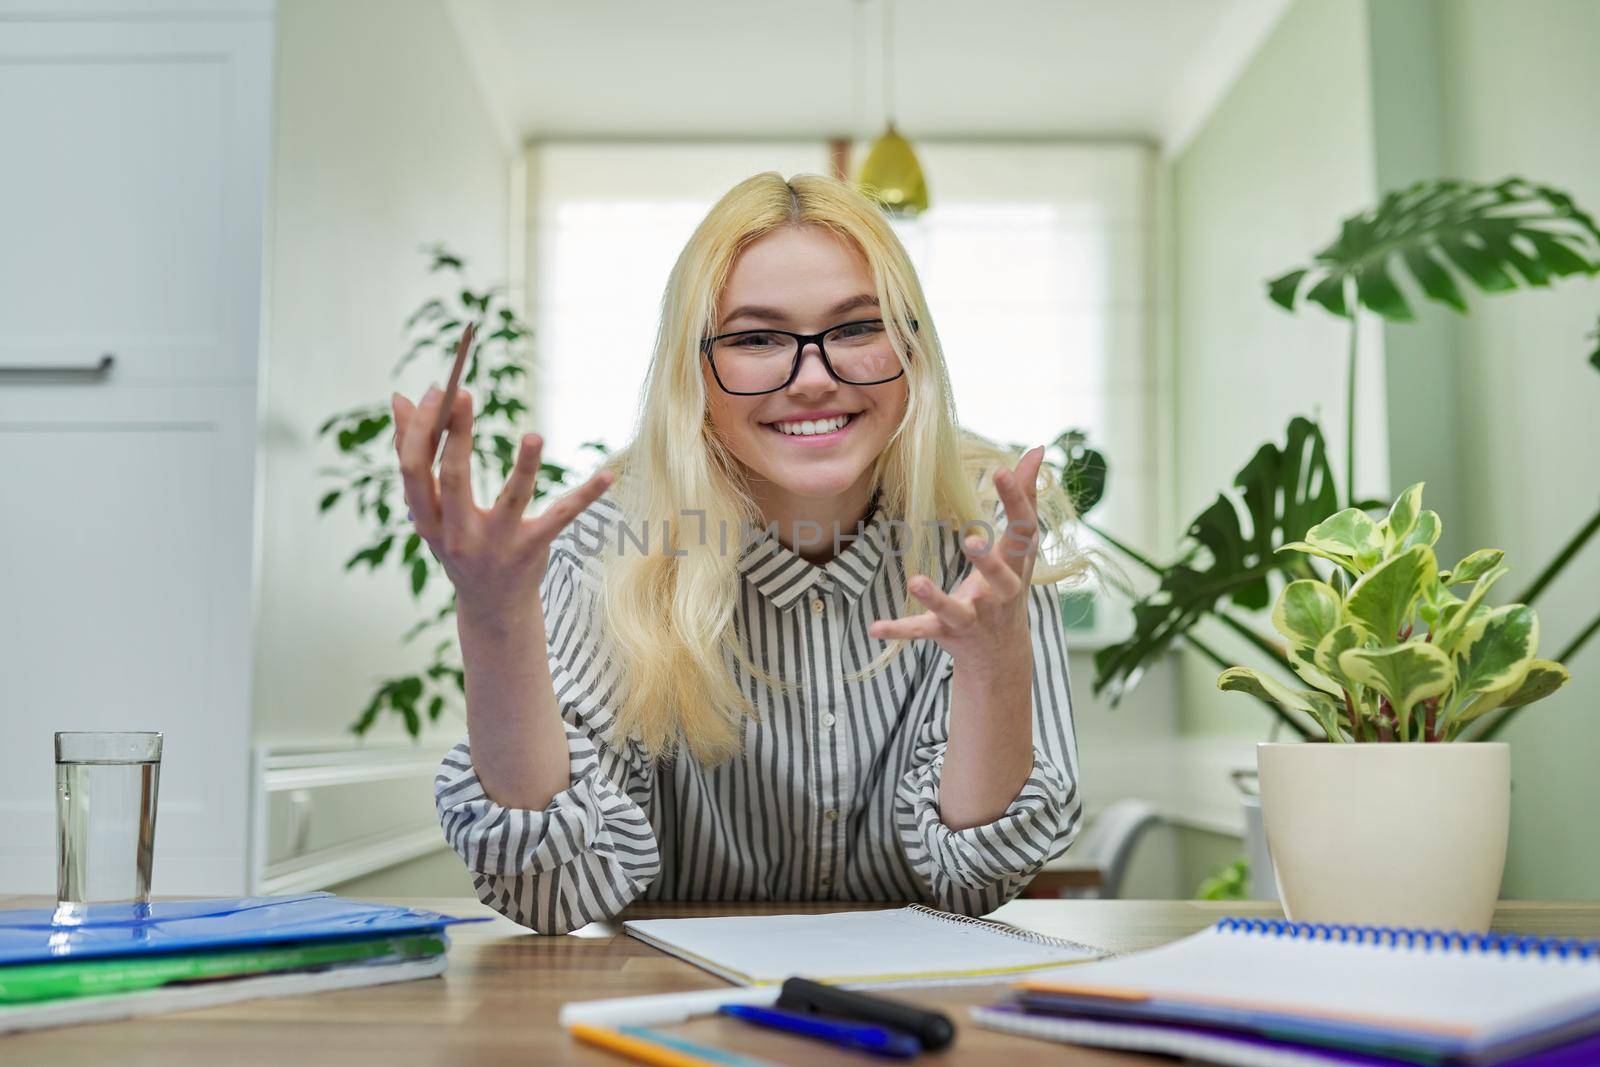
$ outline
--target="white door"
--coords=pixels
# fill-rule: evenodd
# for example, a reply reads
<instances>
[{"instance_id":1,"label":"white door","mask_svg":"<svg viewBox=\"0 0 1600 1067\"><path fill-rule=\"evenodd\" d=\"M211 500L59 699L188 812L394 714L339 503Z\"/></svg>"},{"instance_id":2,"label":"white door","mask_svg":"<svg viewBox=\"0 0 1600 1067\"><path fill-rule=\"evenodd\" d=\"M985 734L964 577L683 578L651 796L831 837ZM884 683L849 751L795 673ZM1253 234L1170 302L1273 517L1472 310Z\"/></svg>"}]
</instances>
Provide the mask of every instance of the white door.
<instances>
[{"instance_id":1,"label":"white door","mask_svg":"<svg viewBox=\"0 0 1600 1067\"><path fill-rule=\"evenodd\" d=\"M190 5L182 18L6 19L0 29L0 466L0 754L0 892L54 892L53 731L152 728L165 732L153 889L157 894L226 894L244 891L249 767L250 638L255 545L255 474L264 192L268 161L272 31L271 6L223 3L220 18Z\"/></svg>"}]
</instances>

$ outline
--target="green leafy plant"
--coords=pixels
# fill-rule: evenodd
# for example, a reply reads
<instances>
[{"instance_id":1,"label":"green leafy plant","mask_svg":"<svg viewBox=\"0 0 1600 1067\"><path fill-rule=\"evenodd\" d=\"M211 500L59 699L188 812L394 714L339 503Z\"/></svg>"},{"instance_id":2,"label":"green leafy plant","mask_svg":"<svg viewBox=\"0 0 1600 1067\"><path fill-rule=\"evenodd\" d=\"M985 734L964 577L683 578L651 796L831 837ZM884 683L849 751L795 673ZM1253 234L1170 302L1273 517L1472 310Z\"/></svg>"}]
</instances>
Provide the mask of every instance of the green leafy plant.
<instances>
[{"instance_id":1,"label":"green leafy plant","mask_svg":"<svg viewBox=\"0 0 1600 1067\"><path fill-rule=\"evenodd\" d=\"M1394 278L1406 272L1427 299L1468 313L1462 281L1487 294L1509 292L1526 286L1547 287L1553 279L1574 275L1591 276L1600 270L1600 228L1565 192L1512 176L1494 184L1432 179L1387 194L1374 209L1344 219L1337 239L1316 254L1311 265L1293 269L1267 283L1268 297L1291 312L1306 299L1351 322L1347 393L1346 500L1354 499L1356 306L1361 305L1390 322L1408 322L1415 319L1409 302Z\"/></svg>"},{"instance_id":2,"label":"green leafy plant","mask_svg":"<svg viewBox=\"0 0 1600 1067\"><path fill-rule=\"evenodd\" d=\"M1328 741L1454 741L1476 720L1495 709L1521 707L1551 695L1570 678L1559 662L1537 658L1539 626L1535 611L1523 603L1491 607L1484 597L1507 571L1502 550L1482 549L1469 554L1448 571L1441 571L1433 549L1443 526L1437 513L1422 508L1422 482L1402 492L1383 519L1375 521L1361 509L1343 509L1308 530L1303 540L1281 546L1277 551L1325 561L1329 574L1289 582L1280 593L1272 614L1273 625L1285 640L1293 670L1311 689L1292 689L1260 671L1236 666L1223 672L1216 683L1221 690L1245 692L1312 720Z\"/></svg>"},{"instance_id":3,"label":"green leafy plant","mask_svg":"<svg viewBox=\"0 0 1600 1067\"><path fill-rule=\"evenodd\" d=\"M1273 556L1273 549L1289 537L1297 537L1319 516L1332 508L1333 481L1319 432L1313 423L1298 418L1291 425L1285 447L1264 446L1235 480L1240 494L1222 494L1190 527L1195 544L1179 561L1165 570L1094 522L1088 515L1103 496L1109 472L1107 457L1088 445L1086 434L1074 429L1057 436L1045 456L1074 501L1079 521L1122 555L1161 577L1160 588L1134 605L1135 630L1132 638L1096 652L1096 692L1109 687L1114 702L1137 682L1147 661L1161 650L1178 641L1223 668L1229 663L1192 631L1200 616L1212 615L1277 657L1283 653L1222 610L1227 601L1264 607L1271 596L1264 579L1274 568L1304 570L1293 560ZM1293 730L1305 732L1300 721L1269 701L1263 705ZM1288 487L1290 502L1281 507L1276 498L1282 487Z\"/></svg>"},{"instance_id":4,"label":"green leafy plant","mask_svg":"<svg viewBox=\"0 0 1600 1067\"><path fill-rule=\"evenodd\" d=\"M1265 444L1225 490L1188 525L1186 541L1170 564L1155 561L1088 521L1085 525L1155 579L1155 588L1134 604L1132 635L1096 654L1094 690L1118 701L1155 657L1179 640L1221 667L1229 664L1193 635L1202 620L1212 619L1256 647L1267 665L1261 676L1298 685L1290 647L1250 625L1249 614L1271 602L1269 587L1307 579L1307 555L1277 552L1342 509L1381 515L1387 502L1355 500L1355 407L1358 325L1361 308L1392 323L1413 320L1412 296L1467 312L1466 292L1492 294L1549 286L1555 279L1600 273L1600 232L1591 216L1562 191L1512 176L1495 184L1431 179L1385 195L1376 207L1343 219L1337 238L1307 263L1268 281L1267 296L1290 312L1312 303L1349 322L1343 493L1337 491L1319 427L1301 418L1291 421L1283 446ZM1600 529L1597 510L1517 600L1530 606ZM1305 738L1322 734L1312 720L1268 699L1264 703ZM1600 628L1600 615L1566 646L1559 658L1569 660ZM1484 740L1499 732L1518 710L1507 705L1483 730ZM1600 371L1599 346L1588 359Z\"/></svg>"},{"instance_id":5,"label":"green leafy plant","mask_svg":"<svg viewBox=\"0 0 1600 1067\"><path fill-rule=\"evenodd\" d=\"M445 273L445 295L426 301L404 322L409 344L390 375L395 378L413 360L434 358L444 364L440 382L449 371L457 341L468 323L476 324L475 339L461 377L463 387L474 387L473 471L478 499L493 499L489 487L503 484L515 465L519 420L528 410L520 395L527 373L528 327L507 304L503 287L475 290L465 281L463 261L440 244L427 249L431 273ZM318 428L319 437L331 438L344 463L318 471L332 483L319 500L319 513L326 514L342 503L370 526L370 540L343 564L347 572L363 565L372 573L386 567L399 572L413 599L419 601L441 567L409 522L393 446L392 416L387 404L359 407L330 417ZM358 736L368 731L385 711L399 716L411 737L420 737L424 718L431 723L465 695L465 679L453 630L433 643L430 662L419 671L383 678L349 729ZM401 637L407 644L444 625L456 613L453 588L446 603L417 620ZM570 469L552 462L543 462L535 491L536 500L569 483ZM602 444L585 445L604 452Z\"/></svg>"},{"instance_id":6,"label":"green leafy plant","mask_svg":"<svg viewBox=\"0 0 1600 1067\"><path fill-rule=\"evenodd\" d=\"M1226 865L1215 870L1201 882L1196 892L1196 899L1212 901L1236 901L1248 899L1249 864L1246 857L1241 856Z\"/></svg>"}]
</instances>

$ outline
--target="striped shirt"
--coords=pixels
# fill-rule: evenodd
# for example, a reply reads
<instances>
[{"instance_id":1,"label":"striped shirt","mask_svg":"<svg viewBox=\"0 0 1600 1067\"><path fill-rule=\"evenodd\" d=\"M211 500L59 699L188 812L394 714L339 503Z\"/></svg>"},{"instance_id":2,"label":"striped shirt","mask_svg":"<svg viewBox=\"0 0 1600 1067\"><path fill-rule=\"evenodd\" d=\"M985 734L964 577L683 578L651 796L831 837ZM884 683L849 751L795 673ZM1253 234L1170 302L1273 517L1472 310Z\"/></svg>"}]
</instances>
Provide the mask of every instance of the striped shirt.
<instances>
[{"instance_id":1,"label":"striped shirt","mask_svg":"<svg viewBox=\"0 0 1600 1067\"><path fill-rule=\"evenodd\" d=\"M617 506L603 496L556 538L541 587L551 671L571 755L571 784L540 811L505 808L487 796L473 769L469 737L446 754L436 779L436 802L446 839L468 866L480 899L514 920L544 933L558 933L612 917L634 899L916 901L964 914L985 914L1016 895L1046 861L1063 852L1077 833L1081 808L1064 635L1055 585L1033 585L1028 592L1033 665L1033 771L1008 809L991 823L953 831L940 819L939 786L948 733L953 658L932 641L912 642L878 674L853 682L846 680L885 648L866 632L871 620L904 615L908 574L881 512L826 564L808 562L765 531L754 531L739 550L740 589L734 623L747 655L769 675L802 683L788 690L765 684L727 654L725 662L760 717L745 719L742 754L709 769L685 752L671 761L651 762L633 740L617 736L613 715L619 680L586 618L598 590L593 564L618 546ZM949 592L971 571L956 530L944 531L942 587Z\"/></svg>"}]
</instances>

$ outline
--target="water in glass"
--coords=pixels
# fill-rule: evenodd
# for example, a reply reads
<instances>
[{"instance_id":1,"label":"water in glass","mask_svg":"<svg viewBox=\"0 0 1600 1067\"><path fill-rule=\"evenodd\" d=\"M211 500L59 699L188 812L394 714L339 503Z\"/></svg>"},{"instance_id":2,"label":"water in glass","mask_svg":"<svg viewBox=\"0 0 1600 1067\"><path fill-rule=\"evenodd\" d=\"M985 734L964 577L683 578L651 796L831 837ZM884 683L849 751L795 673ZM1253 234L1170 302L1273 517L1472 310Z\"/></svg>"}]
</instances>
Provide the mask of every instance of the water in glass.
<instances>
[{"instance_id":1,"label":"water in glass","mask_svg":"<svg viewBox=\"0 0 1600 1067\"><path fill-rule=\"evenodd\" d=\"M143 904L149 901L160 767L160 734L152 735L79 735L57 743L56 784L58 839L58 915L90 904L111 903ZM94 737L124 739L119 742L87 741Z\"/></svg>"}]
</instances>

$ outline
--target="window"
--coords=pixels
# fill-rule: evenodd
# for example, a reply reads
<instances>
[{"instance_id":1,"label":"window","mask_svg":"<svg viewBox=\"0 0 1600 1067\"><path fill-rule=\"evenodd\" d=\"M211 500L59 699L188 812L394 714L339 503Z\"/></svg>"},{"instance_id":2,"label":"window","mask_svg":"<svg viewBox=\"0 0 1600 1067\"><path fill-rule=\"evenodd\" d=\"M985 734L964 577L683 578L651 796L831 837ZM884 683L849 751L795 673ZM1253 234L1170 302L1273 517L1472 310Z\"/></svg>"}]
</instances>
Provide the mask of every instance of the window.
<instances>
[{"instance_id":1,"label":"window","mask_svg":"<svg viewBox=\"0 0 1600 1067\"><path fill-rule=\"evenodd\" d=\"M1136 542L1151 540L1154 498L1154 381L1150 366L1151 150L1134 145L933 142L918 143L934 206L920 218L894 224L919 272L947 360L962 424L1005 443L1046 443L1066 428L1082 428L1113 465L1110 490L1095 518ZM693 144L547 143L530 147L530 305L536 363L535 417L555 459L577 459L580 443L597 438L615 446L629 439L656 334L661 297L672 264L692 230L716 199L738 181L762 170L829 172L826 145L796 142Z\"/></svg>"}]
</instances>

